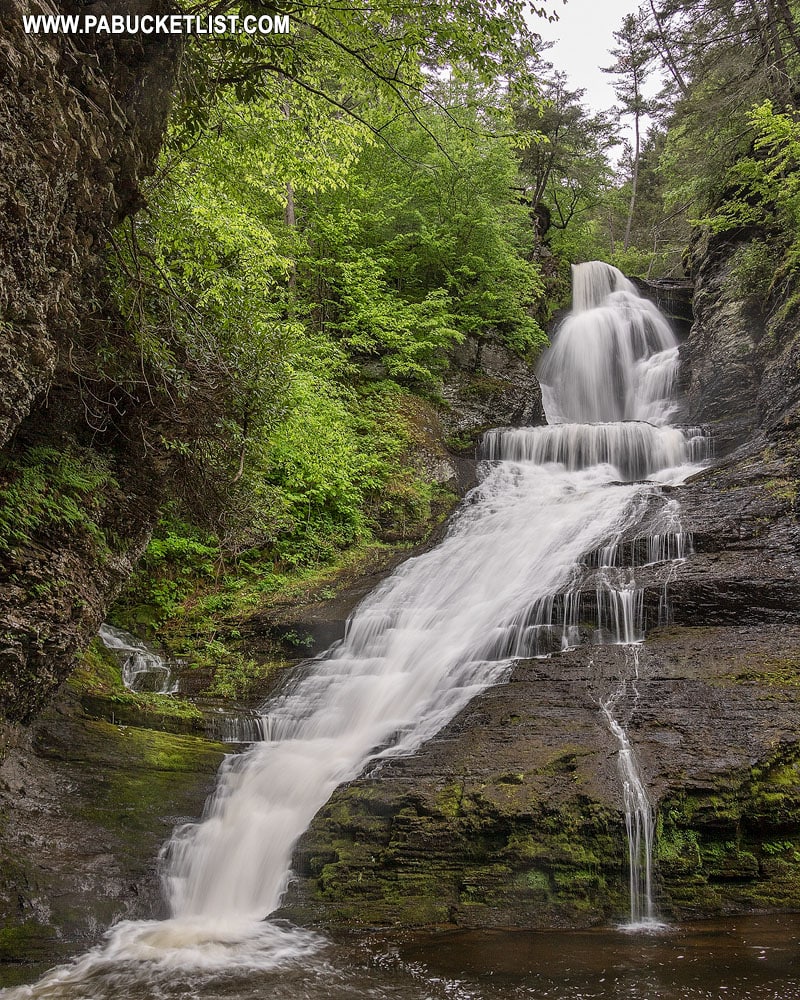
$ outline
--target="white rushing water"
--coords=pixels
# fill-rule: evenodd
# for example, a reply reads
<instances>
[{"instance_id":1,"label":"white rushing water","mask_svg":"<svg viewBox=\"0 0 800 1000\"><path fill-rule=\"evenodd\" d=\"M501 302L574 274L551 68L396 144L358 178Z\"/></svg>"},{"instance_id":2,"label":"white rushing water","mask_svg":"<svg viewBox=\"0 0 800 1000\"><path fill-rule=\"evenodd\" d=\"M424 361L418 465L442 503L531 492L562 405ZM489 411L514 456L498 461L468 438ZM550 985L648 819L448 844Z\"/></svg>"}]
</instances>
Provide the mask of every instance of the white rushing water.
<instances>
[{"instance_id":1,"label":"white rushing water","mask_svg":"<svg viewBox=\"0 0 800 1000\"><path fill-rule=\"evenodd\" d=\"M337 786L359 775L372 760L411 752L438 731L479 691L503 678L515 656L547 654L579 642L580 598L576 586L587 567L595 574L595 642L636 642L643 638L642 592L635 588L627 566L683 557L689 546L672 501L664 500L655 482L681 482L708 453L701 430L666 426L672 413L678 347L665 321L614 268L595 262L574 269L575 307L540 365L550 427L497 430L486 437L480 485L467 497L441 545L402 564L353 614L342 642L309 664L263 710L263 738L243 754L228 756L201 822L179 828L164 852L170 920L117 925L107 944L56 975L78 981L99 964L143 962L162 968L227 965L271 967L290 945L282 929L263 920L277 908L289 880L293 846ZM620 761L632 759L626 733L613 730L620 743ZM630 773L624 794L636 796L636 782ZM309 939L298 932L298 953L309 947Z\"/></svg>"},{"instance_id":2,"label":"white rushing water","mask_svg":"<svg viewBox=\"0 0 800 1000\"><path fill-rule=\"evenodd\" d=\"M617 707L627 694L629 679L623 676L615 692L599 703L608 727L618 744L618 766L622 783L628 851L630 913L627 930L656 930L665 926L657 920L653 894L653 850L655 826L655 812L640 773L634 749L624 726L616 716ZM632 683L635 703L638 699L639 658L638 647L631 645L630 658L633 669Z\"/></svg>"},{"instance_id":3,"label":"white rushing water","mask_svg":"<svg viewBox=\"0 0 800 1000\"><path fill-rule=\"evenodd\" d=\"M122 679L125 686L134 691L147 691L155 693L175 693L176 687L169 663L159 654L144 642L131 634L105 623L100 627L98 635L103 643L116 657L120 663Z\"/></svg>"},{"instance_id":4,"label":"white rushing water","mask_svg":"<svg viewBox=\"0 0 800 1000\"><path fill-rule=\"evenodd\" d=\"M638 295L635 286L616 269L600 261L573 266L573 310L559 329L557 338L540 366L549 423L564 422L586 423L638 420L660 425L668 422L675 409L673 390L678 368L678 345L669 325L654 304Z\"/></svg>"},{"instance_id":5,"label":"white rushing water","mask_svg":"<svg viewBox=\"0 0 800 1000\"><path fill-rule=\"evenodd\" d=\"M408 561L355 612L342 644L305 668L303 675L267 707L268 740L254 745L246 754L229 758L204 822L178 832L170 847L169 895L175 917L262 917L277 907L288 880L292 846L338 784L357 776L372 757L409 752L431 736L482 688L501 679L509 660L494 653L491 638L502 621L564 587L581 555L617 529L637 488L603 489L612 474L606 466L569 473L561 467L501 462L491 468L439 547Z\"/></svg>"}]
</instances>

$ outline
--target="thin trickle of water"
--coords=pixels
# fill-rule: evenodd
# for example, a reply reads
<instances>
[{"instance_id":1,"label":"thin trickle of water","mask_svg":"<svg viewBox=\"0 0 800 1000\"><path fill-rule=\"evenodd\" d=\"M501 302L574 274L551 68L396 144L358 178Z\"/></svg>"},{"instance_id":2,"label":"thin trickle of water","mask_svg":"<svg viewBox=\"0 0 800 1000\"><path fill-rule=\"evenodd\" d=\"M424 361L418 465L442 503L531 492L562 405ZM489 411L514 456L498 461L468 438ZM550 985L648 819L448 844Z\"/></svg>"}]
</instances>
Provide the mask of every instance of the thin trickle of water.
<instances>
[{"instance_id":1,"label":"thin trickle of water","mask_svg":"<svg viewBox=\"0 0 800 1000\"><path fill-rule=\"evenodd\" d=\"M263 740L268 737L264 718L257 713L244 710L232 710L219 708L208 711L206 718L207 730L209 737L224 743L249 744Z\"/></svg>"},{"instance_id":2,"label":"thin trickle of water","mask_svg":"<svg viewBox=\"0 0 800 1000\"><path fill-rule=\"evenodd\" d=\"M653 856L655 812L640 773L634 750L625 727L616 715L618 705L627 695L628 679L623 677L613 694L599 703L608 727L618 744L618 766L622 784L628 851L630 918L627 927L632 930L646 930L659 928L663 926L657 919L653 895ZM639 649L631 645L628 656L633 667L633 683L634 703L639 699L636 685L639 675Z\"/></svg>"}]
</instances>

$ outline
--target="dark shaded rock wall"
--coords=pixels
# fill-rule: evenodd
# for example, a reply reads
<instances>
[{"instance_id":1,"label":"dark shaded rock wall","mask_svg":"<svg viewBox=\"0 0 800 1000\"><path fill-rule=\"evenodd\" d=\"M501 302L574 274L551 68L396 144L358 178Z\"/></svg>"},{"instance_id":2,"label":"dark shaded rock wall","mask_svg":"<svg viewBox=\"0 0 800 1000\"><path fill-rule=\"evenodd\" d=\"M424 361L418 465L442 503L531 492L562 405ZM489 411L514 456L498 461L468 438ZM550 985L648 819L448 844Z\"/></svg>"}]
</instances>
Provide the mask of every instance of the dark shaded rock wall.
<instances>
[{"instance_id":1,"label":"dark shaded rock wall","mask_svg":"<svg viewBox=\"0 0 800 1000\"><path fill-rule=\"evenodd\" d=\"M737 244L727 244L718 236L698 250L700 262L696 275L694 306L695 322L691 336L681 351L683 381L687 384L686 422L712 423L720 447L726 450L745 439L755 429L757 417L756 397L763 368L759 364L757 345L764 333L763 322L753 314L742 297L731 293L731 261Z\"/></svg>"},{"instance_id":2,"label":"dark shaded rock wall","mask_svg":"<svg viewBox=\"0 0 800 1000\"><path fill-rule=\"evenodd\" d=\"M658 279L652 280L633 277L629 279L635 284L641 295L651 300L669 320L679 337L683 338L688 335L694 321L694 283L689 279Z\"/></svg>"},{"instance_id":3,"label":"dark shaded rock wall","mask_svg":"<svg viewBox=\"0 0 800 1000\"><path fill-rule=\"evenodd\" d=\"M441 421L452 447L462 450L474 446L482 433L491 427L533 425L545 422L540 388L531 363L507 348L496 334L482 338L470 336L452 352L443 390L444 405L441 409Z\"/></svg>"},{"instance_id":4,"label":"dark shaded rock wall","mask_svg":"<svg viewBox=\"0 0 800 1000\"><path fill-rule=\"evenodd\" d=\"M755 234L747 231L702 238L695 249L695 322L688 342L682 346L682 377L686 390L685 421L711 424L721 454L759 434L783 436L791 426L797 427L800 407L800 380L797 376L800 344L797 310L797 278L790 279L771 291L748 288L738 256L749 249Z\"/></svg>"},{"instance_id":5,"label":"dark shaded rock wall","mask_svg":"<svg viewBox=\"0 0 800 1000\"><path fill-rule=\"evenodd\" d=\"M101 254L112 226L141 206L140 182L153 168L164 131L179 53L177 40L171 36L107 37L24 34L22 13L68 13L85 9L81 3L5 0L0 35L0 441L12 461L36 446L62 453L75 446L101 455L109 470L100 528L115 540L111 547L97 547L82 531L34 532L13 550L0 552L0 710L9 720L29 720L68 672L75 652L95 631L107 604L123 584L147 540L156 512L162 463L147 443L147 399L138 399L92 368L102 347L123 371L127 362L141 382L139 350L106 299ZM169 11L168 0L137 0L136 13ZM94 4L98 14L114 4Z\"/></svg>"},{"instance_id":6,"label":"dark shaded rock wall","mask_svg":"<svg viewBox=\"0 0 800 1000\"><path fill-rule=\"evenodd\" d=\"M69 13L84 7L80 4L5 0L0 37L0 379L0 446L6 441L51 384L63 352L77 335L84 309L81 279L87 269L98 266L97 256L110 226L141 205L137 182L150 171L161 142L176 62L176 41L167 35L109 40L100 36L27 35L23 32L22 15L36 12ZM135 6L143 12L163 13L170 8L166 0L141 0Z\"/></svg>"}]
</instances>

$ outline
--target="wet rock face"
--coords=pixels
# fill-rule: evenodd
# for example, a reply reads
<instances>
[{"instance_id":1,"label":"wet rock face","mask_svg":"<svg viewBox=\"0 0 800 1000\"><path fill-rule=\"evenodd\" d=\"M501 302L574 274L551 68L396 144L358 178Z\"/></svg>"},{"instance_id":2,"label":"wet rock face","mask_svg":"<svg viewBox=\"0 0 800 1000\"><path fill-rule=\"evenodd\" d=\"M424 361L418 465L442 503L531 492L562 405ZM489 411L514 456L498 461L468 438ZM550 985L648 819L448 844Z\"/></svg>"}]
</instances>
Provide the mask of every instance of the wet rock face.
<instances>
[{"instance_id":1,"label":"wet rock face","mask_svg":"<svg viewBox=\"0 0 800 1000\"><path fill-rule=\"evenodd\" d=\"M695 249L697 261L694 306L695 322L689 339L681 348L682 376L686 392L683 420L688 423L708 423L713 427L719 454L725 454L759 433L782 435L800 425L800 380L797 376L797 364L800 359L800 342L796 308L791 307L799 289L782 285L780 301L769 300L761 293L749 287L741 272L742 255L750 251L752 234L741 233L734 237L724 235L706 239Z\"/></svg>"},{"instance_id":2,"label":"wet rock face","mask_svg":"<svg viewBox=\"0 0 800 1000\"><path fill-rule=\"evenodd\" d=\"M412 758L387 762L378 770L338 791L301 840L294 863L301 879L292 886L283 910L289 917L326 924L387 925L455 924L466 927L551 927L600 922L624 911L624 831L617 803L613 737L600 722L583 670L564 670L561 661L537 661L517 665L509 683L487 691Z\"/></svg>"},{"instance_id":3,"label":"wet rock face","mask_svg":"<svg viewBox=\"0 0 800 1000\"><path fill-rule=\"evenodd\" d=\"M445 432L455 450L466 450L473 446L485 430L499 426L537 425L545 422L540 389L531 363L515 354L503 344L496 334L485 338L469 337L452 352L442 392L445 403L440 415Z\"/></svg>"},{"instance_id":4,"label":"wet rock face","mask_svg":"<svg viewBox=\"0 0 800 1000\"><path fill-rule=\"evenodd\" d=\"M213 786L214 774L227 748L195 736L174 735L87 717L65 696L28 730L9 733L14 739L0 773L0 815L3 821L0 842L0 987L7 984L14 968L5 963L40 961L50 963L96 943L109 925L120 919L166 916L160 886L158 851L176 824L196 818Z\"/></svg>"},{"instance_id":5,"label":"wet rock face","mask_svg":"<svg viewBox=\"0 0 800 1000\"><path fill-rule=\"evenodd\" d=\"M743 302L725 295L725 286L729 276L726 256L721 256L702 269L698 277L695 298L695 324L691 336L681 352L684 379L688 381L687 406L687 422L712 423L719 446L723 451L744 440L755 428L757 413L756 400L759 378L756 362L756 330Z\"/></svg>"},{"instance_id":6,"label":"wet rock face","mask_svg":"<svg viewBox=\"0 0 800 1000\"><path fill-rule=\"evenodd\" d=\"M680 339L686 339L694 321L694 282L689 279L662 279L652 280L630 277L641 295L651 300L670 322Z\"/></svg>"},{"instance_id":7,"label":"wet rock face","mask_svg":"<svg viewBox=\"0 0 800 1000\"><path fill-rule=\"evenodd\" d=\"M176 57L175 42L167 35L117 40L24 34L21 15L31 13L31 5L20 0L9 0L4 6L0 53L0 338L0 446L7 440L51 382L59 362L58 355L80 331L80 277L98 251L108 226L139 207L138 180L150 170L162 136ZM170 6L163 0L140 2L141 12L164 13ZM54 3L51 10L70 14L76 4Z\"/></svg>"}]
</instances>

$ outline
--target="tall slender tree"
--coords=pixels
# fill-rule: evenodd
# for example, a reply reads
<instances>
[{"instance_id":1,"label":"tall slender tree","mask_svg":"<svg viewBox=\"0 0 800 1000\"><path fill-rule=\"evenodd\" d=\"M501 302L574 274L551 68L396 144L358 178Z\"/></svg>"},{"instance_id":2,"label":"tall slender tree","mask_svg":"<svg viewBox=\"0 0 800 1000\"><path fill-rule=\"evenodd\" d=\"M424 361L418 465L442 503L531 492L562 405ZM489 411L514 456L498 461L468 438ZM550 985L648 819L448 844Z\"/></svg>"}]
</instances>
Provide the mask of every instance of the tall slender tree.
<instances>
[{"instance_id":1,"label":"tall slender tree","mask_svg":"<svg viewBox=\"0 0 800 1000\"><path fill-rule=\"evenodd\" d=\"M624 240L624 250L629 248L631 231L636 202L644 116L653 111L653 103L646 99L643 88L649 75L654 52L649 39L646 15L642 10L635 14L626 15L619 30L612 33L617 45L611 51L615 63L602 69L615 77L614 89L619 105L620 115L632 117L633 127L633 137L631 161L631 193Z\"/></svg>"}]
</instances>

